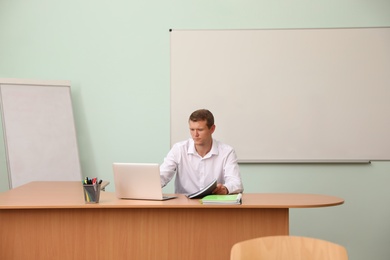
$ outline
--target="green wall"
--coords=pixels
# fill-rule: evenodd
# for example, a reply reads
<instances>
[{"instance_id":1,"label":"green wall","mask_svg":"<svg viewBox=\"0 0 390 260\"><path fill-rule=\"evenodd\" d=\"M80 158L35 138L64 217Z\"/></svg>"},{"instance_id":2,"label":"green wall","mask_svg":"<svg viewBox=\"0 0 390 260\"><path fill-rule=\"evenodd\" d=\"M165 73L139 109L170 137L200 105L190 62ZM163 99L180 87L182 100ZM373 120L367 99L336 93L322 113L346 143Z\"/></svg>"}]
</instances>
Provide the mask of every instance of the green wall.
<instances>
[{"instance_id":1,"label":"green wall","mask_svg":"<svg viewBox=\"0 0 390 260\"><path fill-rule=\"evenodd\" d=\"M161 162L169 149L170 55L169 29L240 29L285 28L351 27L390 26L390 0L325 0L319 1L299 0L293 1L239 0L192 1L178 0L111 1L0 0L0 77L51 80L70 80L72 84L72 94L83 175L94 176L111 181L107 191L113 191L112 162ZM292 235L304 235L331 240L347 247L351 260L367 259L386 260L390 258L390 222L390 162L374 162L370 164L248 164L240 166L246 192L292 192L328 194L342 197L347 201L341 206L327 208L291 210L290 230ZM8 181L5 164L4 144L0 148L0 191L8 190ZM165 188L165 192L173 192L173 184Z\"/></svg>"}]
</instances>

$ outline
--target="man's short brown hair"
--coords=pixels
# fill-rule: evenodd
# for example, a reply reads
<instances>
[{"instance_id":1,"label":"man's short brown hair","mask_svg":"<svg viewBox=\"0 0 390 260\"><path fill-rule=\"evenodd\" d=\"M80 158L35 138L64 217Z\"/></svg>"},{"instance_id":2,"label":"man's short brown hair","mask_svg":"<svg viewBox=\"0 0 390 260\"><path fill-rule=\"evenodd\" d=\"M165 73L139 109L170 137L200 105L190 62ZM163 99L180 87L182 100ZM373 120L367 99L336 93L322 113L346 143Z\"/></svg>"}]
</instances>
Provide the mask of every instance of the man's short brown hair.
<instances>
[{"instance_id":1,"label":"man's short brown hair","mask_svg":"<svg viewBox=\"0 0 390 260\"><path fill-rule=\"evenodd\" d=\"M200 109L195 111L190 115L189 120L194 122L201 121L206 121L206 123L209 129L214 125L214 117L212 113L209 110L205 109Z\"/></svg>"}]
</instances>

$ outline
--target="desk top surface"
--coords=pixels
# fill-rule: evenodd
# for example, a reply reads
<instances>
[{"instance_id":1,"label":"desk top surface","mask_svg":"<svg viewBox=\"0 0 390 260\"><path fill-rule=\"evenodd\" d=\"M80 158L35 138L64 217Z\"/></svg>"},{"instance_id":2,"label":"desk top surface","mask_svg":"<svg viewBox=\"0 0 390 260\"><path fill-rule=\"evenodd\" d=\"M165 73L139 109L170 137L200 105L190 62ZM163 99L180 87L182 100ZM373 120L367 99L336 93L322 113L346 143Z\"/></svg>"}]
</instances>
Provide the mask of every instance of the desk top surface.
<instances>
[{"instance_id":1,"label":"desk top surface","mask_svg":"<svg viewBox=\"0 0 390 260\"><path fill-rule=\"evenodd\" d=\"M141 208L235 208L239 207L244 208L309 208L333 206L344 204L344 199L338 197L325 195L313 194L285 193L243 193L242 201L242 205L204 205L200 203L198 199L189 199L181 194L177 194L178 198L165 201L131 200L117 199L114 192L100 192L100 200L98 204L85 204L84 199L83 190L81 182L58 181L56 182L32 182L5 192L0 193L0 209L39 209L62 208Z\"/></svg>"}]
</instances>

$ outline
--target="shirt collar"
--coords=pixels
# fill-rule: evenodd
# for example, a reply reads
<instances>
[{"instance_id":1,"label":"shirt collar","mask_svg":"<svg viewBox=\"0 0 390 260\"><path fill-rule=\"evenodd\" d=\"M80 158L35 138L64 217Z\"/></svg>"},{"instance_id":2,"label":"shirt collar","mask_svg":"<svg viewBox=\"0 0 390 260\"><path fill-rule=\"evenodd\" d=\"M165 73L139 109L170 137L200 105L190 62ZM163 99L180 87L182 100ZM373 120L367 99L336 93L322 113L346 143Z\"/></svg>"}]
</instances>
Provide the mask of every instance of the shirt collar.
<instances>
[{"instance_id":1,"label":"shirt collar","mask_svg":"<svg viewBox=\"0 0 390 260\"><path fill-rule=\"evenodd\" d=\"M216 140L214 138L213 141L212 146L210 151L205 157L205 158L210 157L213 155L218 155L218 145ZM192 138L190 138L189 141L189 146L187 152L189 154L197 154L195 147L194 142Z\"/></svg>"}]
</instances>

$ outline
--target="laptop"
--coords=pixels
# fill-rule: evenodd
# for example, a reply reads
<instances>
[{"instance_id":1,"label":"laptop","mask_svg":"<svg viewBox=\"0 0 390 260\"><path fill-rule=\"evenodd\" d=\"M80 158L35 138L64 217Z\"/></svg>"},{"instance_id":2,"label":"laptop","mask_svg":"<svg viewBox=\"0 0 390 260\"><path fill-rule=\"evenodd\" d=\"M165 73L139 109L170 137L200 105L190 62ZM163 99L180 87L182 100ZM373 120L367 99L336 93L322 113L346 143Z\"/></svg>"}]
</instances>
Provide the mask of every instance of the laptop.
<instances>
[{"instance_id":1,"label":"laptop","mask_svg":"<svg viewBox=\"0 0 390 260\"><path fill-rule=\"evenodd\" d=\"M160 174L159 165L154 163L113 163L113 167L115 191L117 198L124 199L154 200L165 200L177 198L173 196L163 196L160 179Z\"/></svg>"}]
</instances>

